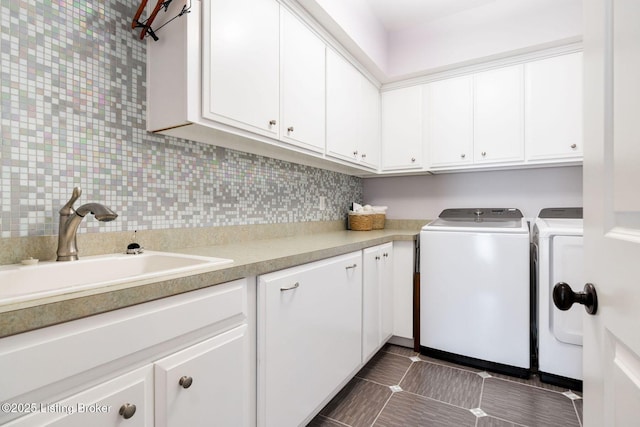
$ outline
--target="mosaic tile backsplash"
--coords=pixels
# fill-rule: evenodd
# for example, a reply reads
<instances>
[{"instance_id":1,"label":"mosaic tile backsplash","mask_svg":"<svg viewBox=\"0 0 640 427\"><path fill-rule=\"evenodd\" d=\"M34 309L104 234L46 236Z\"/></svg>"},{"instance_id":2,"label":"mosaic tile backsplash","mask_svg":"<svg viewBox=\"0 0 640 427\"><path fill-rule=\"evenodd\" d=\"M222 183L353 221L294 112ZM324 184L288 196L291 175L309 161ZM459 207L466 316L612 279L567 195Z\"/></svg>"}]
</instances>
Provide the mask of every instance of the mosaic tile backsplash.
<instances>
[{"instance_id":1,"label":"mosaic tile backsplash","mask_svg":"<svg viewBox=\"0 0 640 427\"><path fill-rule=\"evenodd\" d=\"M120 215L115 222L101 223L92 218L83 221L79 232L116 231L295 222L344 219L350 202L362 200L362 183L360 178L188 141L146 133L145 127L146 44L138 40L138 31L131 31L130 24L139 2L113 0L90 2L73 0L35 1L0 0L1 149L0 154L0 233L2 238L58 234L58 209L68 200L74 186L82 187L83 193L76 206L90 202L102 202ZM326 196L326 209L319 210L318 199Z\"/></svg>"}]
</instances>

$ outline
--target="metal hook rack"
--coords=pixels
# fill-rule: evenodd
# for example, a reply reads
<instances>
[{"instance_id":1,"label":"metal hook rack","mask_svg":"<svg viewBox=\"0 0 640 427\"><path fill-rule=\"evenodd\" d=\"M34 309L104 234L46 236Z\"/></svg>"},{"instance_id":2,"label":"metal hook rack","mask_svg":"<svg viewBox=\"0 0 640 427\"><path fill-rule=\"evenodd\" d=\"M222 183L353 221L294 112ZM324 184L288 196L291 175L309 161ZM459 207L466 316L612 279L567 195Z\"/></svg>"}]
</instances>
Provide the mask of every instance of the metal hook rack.
<instances>
[{"instance_id":1,"label":"metal hook rack","mask_svg":"<svg viewBox=\"0 0 640 427\"><path fill-rule=\"evenodd\" d=\"M132 29L142 28L139 39L142 40L148 35L155 41L160 40L156 34L159 30L174 20L190 12L191 6L191 0L186 4L184 5L179 13L154 30L152 26L153 23L160 11L164 9L165 14L168 10L169 6L173 0L158 0L152 12L146 20L140 22L140 18L146 7L148 0L142 0L137 10L132 22Z\"/></svg>"}]
</instances>

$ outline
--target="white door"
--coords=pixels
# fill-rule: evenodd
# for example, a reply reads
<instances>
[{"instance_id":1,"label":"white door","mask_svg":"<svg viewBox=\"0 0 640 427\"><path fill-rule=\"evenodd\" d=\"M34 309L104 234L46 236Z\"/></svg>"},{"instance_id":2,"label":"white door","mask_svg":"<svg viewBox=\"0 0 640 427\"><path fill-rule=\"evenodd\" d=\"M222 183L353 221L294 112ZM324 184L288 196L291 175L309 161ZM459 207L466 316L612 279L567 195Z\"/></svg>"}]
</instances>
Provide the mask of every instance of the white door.
<instances>
[{"instance_id":1,"label":"white door","mask_svg":"<svg viewBox=\"0 0 640 427\"><path fill-rule=\"evenodd\" d=\"M381 329L381 295L380 282L382 265L381 248L377 246L370 248L363 249L363 301L362 324L362 361L366 362L378 348L380 343Z\"/></svg>"},{"instance_id":2,"label":"white door","mask_svg":"<svg viewBox=\"0 0 640 427\"><path fill-rule=\"evenodd\" d=\"M469 164L473 162L473 76L463 76L434 82L426 85L423 103L427 118L424 124L427 128L426 134L429 151L428 158L432 167L436 167Z\"/></svg>"},{"instance_id":3,"label":"white door","mask_svg":"<svg viewBox=\"0 0 640 427\"><path fill-rule=\"evenodd\" d=\"M249 331L247 325L242 325L155 362L155 410L157 427L203 426L229 426L246 427L252 424L250 401Z\"/></svg>"},{"instance_id":4,"label":"white door","mask_svg":"<svg viewBox=\"0 0 640 427\"><path fill-rule=\"evenodd\" d=\"M474 159L475 163L518 161L522 161L524 157L523 71L523 65L517 65L486 71L474 75Z\"/></svg>"},{"instance_id":5,"label":"white door","mask_svg":"<svg viewBox=\"0 0 640 427\"><path fill-rule=\"evenodd\" d=\"M422 164L422 117L421 107L422 101L421 86L414 86L383 92L381 96L382 110L382 153L383 170L411 169L420 168Z\"/></svg>"},{"instance_id":6,"label":"white door","mask_svg":"<svg viewBox=\"0 0 640 427\"><path fill-rule=\"evenodd\" d=\"M377 169L380 163L380 149L381 107L380 92L376 86L363 76L361 78L361 104L359 120L359 134L358 138L360 150L360 162L364 165Z\"/></svg>"},{"instance_id":7,"label":"white door","mask_svg":"<svg viewBox=\"0 0 640 427\"><path fill-rule=\"evenodd\" d=\"M358 144L359 133L358 128L358 122L359 116L358 112L360 93L361 76L355 68L343 58L331 49L327 49L326 55L326 151L328 155L355 162L359 161Z\"/></svg>"},{"instance_id":8,"label":"white door","mask_svg":"<svg viewBox=\"0 0 640 427\"><path fill-rule=\"evenodd\" d=\"M542 59L525 64L525 147L527 160L532 161L566 158L581 158L583 153L582 111L583 101L582 94L583 88L582 75L583 59L582 51L571 54Z\"/></svg>"},{"instance_id":9,"label":"white door","mask_svg":"<svg viewBox=\"0 0 640 427\"><path fill-rule=\"evenodd\" d=\"M280 86L281 92L281 129L280 134L283 141L319 152L323 152L325 147L325 45L317 36L290 12L284 6L281 10L281 70L280 74L281 82Z\"/></svg>"},{"instance_id":10,"label":"white door","mask_svg":"<svg viewBox=\"0 0 640 427\"><path fill-rule=\"evenodd\" d=\"M258 427L276 427L305 425L306 418L326 404L325 399L340 388L361 364L362 338L362 255L360 251L258 276L258 299L257 348L258 352L257 409Z\"/></svg>"},{"instance_id":11,"label":"white door","mask_svg":"<svg viewBox=\"0 0 640 427\"><path fill-rule=\"evenodd\" d=\"M272 0L213 0L209 2L203 2L204 9L203 76L203 109L202 113L204 117L271 137L278 137L279 92L279 4Z\"/></svg>"},{"instance_id":12,"label":"white door","mask_svg":"<svg viewBox=\"0 0 640 427\"><path fill-rule=\"evenodd\" d=\"M595 316L584 316L584 418L586 427L607 426L629 426L638 424L637 409L640 402L640 287L638 279L638 262L640 258L640 145L640 128L637 121L640 116L640 25L640 3L636 0L596 0L583 2L585 25L584 37L585 117L584 201L585 223L585 278L596 286L600 304Z\"/></svg>"}]
</instances>

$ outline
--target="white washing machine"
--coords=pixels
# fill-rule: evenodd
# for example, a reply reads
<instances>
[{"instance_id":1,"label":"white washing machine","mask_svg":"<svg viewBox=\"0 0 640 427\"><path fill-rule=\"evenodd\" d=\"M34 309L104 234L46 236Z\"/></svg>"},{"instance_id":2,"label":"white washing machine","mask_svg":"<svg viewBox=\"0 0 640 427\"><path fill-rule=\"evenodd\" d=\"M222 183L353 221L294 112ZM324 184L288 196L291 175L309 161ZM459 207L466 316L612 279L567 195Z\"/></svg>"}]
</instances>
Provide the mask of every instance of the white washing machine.
<instances>
[{"instance_id":1,"label":"white washing machine","mask_svg":"<svg viewBox=\"0 0 640 427\"><path fill-rule=\"evenodd\" d=\"M420 346L422 354L526 378L530 372L530 238L528 225L518 209L447 209L440 214L439 218L423 227L420 236Z\"/></svg>"},{"instance_id":2,"label":"white washing machine","mask_svg":"<svg viewBox=\"0 0 640 427\"><path fill-rule=\"evenodd\" d=\"M542 381L575 389L581 389L582 371L582 319L585 308L576 304L567 311L562 311L555 307L552 297L553 288L557 282L564 282L574 286L584 284L583 263L583 229L582 208L548 208L541 211L536 219L533 230L534 260L537 288L537 338L538 372Z\"/></svg>"}]
</instances>

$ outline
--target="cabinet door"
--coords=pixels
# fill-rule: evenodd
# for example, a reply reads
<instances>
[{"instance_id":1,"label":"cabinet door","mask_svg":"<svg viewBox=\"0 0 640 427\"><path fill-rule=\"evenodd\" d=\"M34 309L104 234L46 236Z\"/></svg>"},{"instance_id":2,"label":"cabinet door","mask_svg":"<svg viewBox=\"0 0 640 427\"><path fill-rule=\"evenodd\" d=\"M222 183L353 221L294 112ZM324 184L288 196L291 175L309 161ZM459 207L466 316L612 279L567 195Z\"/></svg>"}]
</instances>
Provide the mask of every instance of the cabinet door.
<instances>
[{"instance_id":1,"label":"cabinet door","mask_svg":"<svg viewBox=\"0 0 640 427\"><path fill-rule=\"evenodd\" d=\"M382 101L382 170L410 169L422 167L422 103L420 86L410 87L383 92L381 97Z\"/></svg>"},{"instance_id":2,"label":"cabinet door","mask_svg":"<svg viewBox=\"0 0 640 427\"><path fill-rule=\"evenodd\" d=\"M474 163L482 163L520 161L524 160L523 97L523 65L516 65L483 72L474 75L475 90L474 129Z\"/></svg>"},{"instance_id":3,"label":"cabinet door","mask_svg":"<svg viewBox=\"0 0 640 427\"><path fill-rule=\"evenodd\" d=\"M265 275L258 277L258 426L294 426L302 424L361 364L362 289L362 255L358 252L340 256Z\"/></svg>"},{"instance_id":4,"label":"cabinet door","mask_svg":"<svg viewBox=\"0 0 640 427\"><path fill-rule=\"evenodd\" d=\"M473 81L472 76L463 76L429 83L424 87L425 93L423 98L426 114L425 124L430 165L435 168L440 167L471 164L473 160Z\"/></svg>"},{"instance_id":5,"label":"cabinet door","mask_svg":"<svg viewBox=\"0 0 640 427\"><path fill-rule=\"evenodd\" d=\"M380 247L382 266L381 277L380 281L381 285L381 325L380 344L384 343L393 335L394 327L394 252L392 243L388 243Z\"/></svg>"},{"instance_id":6,"label":"cabinet door","mask_svg":"<svg viewBox=\"0 0 640 427\"><path fill-rule=\"evenodd\" d=\"M362 75L361 77L360 117L359 126L359 146L360 162L364 165L376 169L380 166L380 152L381 108L380 93L377 87Z\"/></svg>"},{"instance_id":7,"label":"cabinet door","mask_svg":"<svg viewBox=\"0 0 640 427\"><path fill-rule=\"evenodd\" d=\"M414 259L415 249L413 241L397 241L393 243L393 285L394 289L393 294L393 335L404 338L413 339L413 315Z\"/></svg>"},{"instance_id":8,"label":"cabinet door","mask_svg":"<svg viewBox=\"0 0 640 427\"><path fill-rule=\"evenodd\" d=\"M152 366L148 365L77 394L58 402L46 402L37 404L37 412L8 423L6 427L27 427L44 425L62 427L84 427L88 426L103 427L119 426L154 427L154 420L153 407L154 403ZM127 405L126 413L127 419L120 412Z\"/></svg>"},{"instance_id":9,"label":"cabinet door","mask_svg":"<svg viewBox=\"0 0 640 427\"><path fill-rule=\"evenodd\" d=\"M391 336L393 332L393 249L392 242L363 250L363 299L362 350L362 361L366 362Z\"/></svg>"},{"instance_id":10,"label":"cabinet door","mask_svg":"<svg viewBox=\"0 0 640 427\"><path fill-rule=\"evenodd\" d=\"M359 137L359 115L358 110L360 106L359 100L361 95L361 75L353 66L331 49L327 49L327 94L326 152L329 155L353 162L359 161L358 143Z\"/></svg>"},{"instance_id":11,"label":"cabinet door","mask_svg":"<svg viewBox=\"0 0 640 427\"><path fill-rule=\"evenodd\" d=\"M526 64L525 73L525 118L526 126L525 139L527 160L539 160L573 158L582 158L582 52L536 61Z\"/></svg>"},{"instance_id":12,"label":"cabinet door","mask_svg":"<svg viewBox=\"0 0 640 427\"><path fill-rule=\"evenodd\" d=\"M249 334L247 325L242 325L156 362L155 367L156 426L188 426L192 427L217 425L224 426L250 426L250 392L251 388L249 359Z\"/></svg>"},{"instance_id":13,"label":"cabinet door","mask_svg":"<svg viewBox=\"0 0 640 427\"><path fill-rule=\"evenodd\" d=\"M281 111L280 134L283 141L319 152L323 152L325 147L325 44L307 28L303 23L282 6L281 11Z\"/></svg>"},{"instance_id":14,"label":"cabinet door","mask_svg":"<svg viewBox=\"0 0 640 427\"><path fill-rule=\"evenodd\" d=\"M381 324L382 320L381 315L381 275L382 265L381 252L377 246L372 248L367 248L363 250L363 303L362 326L362 359L363 363L367 361L379 347L381 332Z\"/></svg>"},{"instance_id":15,"label":"cabinet door","mask_svg":"<svg viewBox=\"0 0 640 427\"><path fill-rule=\"evenodd\" d=\"M203 117L272 137L278 137L279 94L279 4L274 0L210 0L203 3Z\"/></svg>"}]
</instances>

